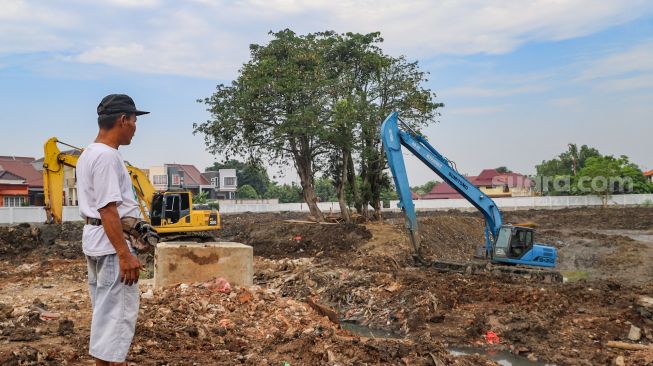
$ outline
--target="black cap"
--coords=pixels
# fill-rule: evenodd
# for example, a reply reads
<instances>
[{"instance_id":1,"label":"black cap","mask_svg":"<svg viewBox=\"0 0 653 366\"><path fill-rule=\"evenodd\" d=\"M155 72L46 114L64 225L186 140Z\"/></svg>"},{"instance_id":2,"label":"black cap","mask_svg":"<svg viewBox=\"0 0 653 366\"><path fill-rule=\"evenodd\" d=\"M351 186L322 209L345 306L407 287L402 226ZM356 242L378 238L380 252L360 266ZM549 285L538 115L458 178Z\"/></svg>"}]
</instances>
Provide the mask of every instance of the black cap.
<instances>
[{"instance_id":1,"label":"black cap","mask_svg":"<svg viewBox=\"0 0 653 366\"><path fill-rule=\"evenodd\" d=\"M98 115L109 115L123 113L134 113L137 115L141 115L151 113L144 111L140 111L136 109L135 104L132 98L127 95L123 94L111 94L104 97L98 106L97 111Z\"/></svg>"}]
</instances>

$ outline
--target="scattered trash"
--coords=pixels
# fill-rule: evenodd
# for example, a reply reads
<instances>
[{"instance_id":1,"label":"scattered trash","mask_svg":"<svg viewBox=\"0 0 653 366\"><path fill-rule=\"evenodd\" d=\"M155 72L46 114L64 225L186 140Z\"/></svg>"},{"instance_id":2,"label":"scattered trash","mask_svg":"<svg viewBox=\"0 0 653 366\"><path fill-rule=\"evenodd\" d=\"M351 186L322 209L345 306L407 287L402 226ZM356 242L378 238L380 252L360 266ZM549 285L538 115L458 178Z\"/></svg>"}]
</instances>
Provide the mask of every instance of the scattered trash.
<instances>
[{"instance_id":1,"label":"scattered trash","mask_svg":"<svg viewBox=\"0 0 653 366\"><path fill-rule=\"evenodd\" d=\"M152 299L154 296L153 290L151 289L149 289L141 295L141 298L144 299Z\"/></svg>"},{"instance_id":2,"label":"scattered trash","mask_svg":"<svg viewBox=\"0 0 653 366\"><path fill-rule=\"evenodd\" d=\"M498 344L500 343L500 339L498 335L494 332L490 330L490 331L487 332L485 337L488 344Z\"/></svg>"},{"instance_id":3,"label":"scattered trash","mask_svg":"<svg viewBox=\"0 0 653 366\"><path fill-rule=\"evenodd\" d=\"M42 311L44 312L40 312L40 314L39 318L44 321L49 321L58 320L60 317L60 313L53 312L47 311Z\"/></svg>"},{"instance_id":4,"label":"scattered trash","mask_svg":"<svg viewBox=\"0 0 653 366\"><path fill-rule=\"evenodd\" d=\"M204 287L210 290L217 292L226 293L230 293L231 289L231 286L229 282L225 279L220 277L210 281L203 284Z\"/></svg>"}]
</instances>

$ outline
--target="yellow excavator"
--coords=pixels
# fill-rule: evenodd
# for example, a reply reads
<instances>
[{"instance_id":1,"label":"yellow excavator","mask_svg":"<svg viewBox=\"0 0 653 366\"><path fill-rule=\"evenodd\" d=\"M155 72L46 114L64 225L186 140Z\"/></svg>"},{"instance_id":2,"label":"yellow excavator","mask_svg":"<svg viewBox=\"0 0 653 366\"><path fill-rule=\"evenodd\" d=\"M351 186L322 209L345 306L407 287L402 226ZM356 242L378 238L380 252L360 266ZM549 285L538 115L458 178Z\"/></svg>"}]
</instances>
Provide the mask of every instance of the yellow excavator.
<instances>
[{"instance_id":1,"label":"yellow excavator","mask_svg":"<svg viewBox=\"0 0 653 366\"><path fill-rule=\"evenodd\" d=\"M221 229L221 220L219 212L214 210L193 210L192 195L190 191L170 191L160 192L155 189L143 171L126 162L126 166L131 178L134 190L143 218L153 226L164 240L171 240L179 237L188 238L212 238L211 232ZM46 218L47 223L62 223L63 199L64 166L75 168L79 156L73 151L83 151L83 149L61 142L55 136L45 141L44 148L43 177ZM57 144L65 145L72 148L72 152L61 152Z\"/></svg>"}]
</instances>

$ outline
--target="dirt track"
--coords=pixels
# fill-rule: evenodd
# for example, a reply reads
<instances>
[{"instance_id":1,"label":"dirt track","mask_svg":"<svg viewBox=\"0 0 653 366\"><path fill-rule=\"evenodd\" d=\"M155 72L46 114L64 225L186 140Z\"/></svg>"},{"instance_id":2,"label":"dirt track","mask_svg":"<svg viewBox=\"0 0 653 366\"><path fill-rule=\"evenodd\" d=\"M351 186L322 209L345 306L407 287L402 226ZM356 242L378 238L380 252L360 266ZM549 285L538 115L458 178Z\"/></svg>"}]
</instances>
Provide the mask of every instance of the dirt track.
<instances>
[{"instance_id":1,"label":"dirt track","mask_svg":"<svg viewBox=\"0 0 653 366\"><path fill-rule=\"evenodd\" d=\"M501 344L490 347L559 365L609 365L622 355L626 365L644 365L653 361L653 350L627 351L606 346L609 341L648 345L653 341L653 310L636 304L640 296L653 296L653 208L631 208L623 209L589 209L522 211L505 213L505 222L535 221L538 225L537 241L559 247L559 267L572 281L562 284L545 284L503 275L475 275L447 274L414 266L400 216L362 226L299 224L282 221L302 216L274 214L224 216L224 238L237 240L255 247L255 287L224 294L199 286L182 286L156 292L143 298L136 339L129 358L138 364L149 365L179 364L322 365L497 365L483 356L453 356L447 351L454 346L489 347L484 335L491 330L499 336ZM90 310L85 284L85 266L79 246L79 225L68 224L62 228L38 230L29 226L0 228L0 310L0 365L35 365L90 364L86 350ZM420 217L422 240L427 257L457 260L470 259L482 238L482 220L478 215L455 212L439 212ZM310 299L336 310L341 320L382 331L393 338L361 338L339 327L308 304ZM39 309L61 313L60 320L39 320ZM632 324L641 329L641 340L637 342L627 339ZM151 289L144 280L142 291Z\"/></svg>"}]
</instances>

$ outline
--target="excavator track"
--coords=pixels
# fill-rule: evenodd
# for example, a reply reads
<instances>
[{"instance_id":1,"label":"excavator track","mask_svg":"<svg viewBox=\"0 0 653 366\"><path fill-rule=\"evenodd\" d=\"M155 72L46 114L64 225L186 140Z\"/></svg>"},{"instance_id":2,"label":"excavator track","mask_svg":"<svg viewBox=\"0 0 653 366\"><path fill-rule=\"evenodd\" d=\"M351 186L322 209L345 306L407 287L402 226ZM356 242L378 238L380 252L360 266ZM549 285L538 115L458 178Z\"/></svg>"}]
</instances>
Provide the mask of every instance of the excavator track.
<instances>
[{"instance_id":1,"label":"excavator track","mask_svg":"<svg viewBox=\"0 0 653 366\"><path fill-rule=\"evenodd\" d=\"M420 259L418 263L424 266L433 268L438 271L443 273L450 272L471 275L506 274L545 283L563 283L563 277L561 273L553 270L544 269L521 266L514 266L493 264L486 261L473 261L467 262L437 261L427 262Z\"/></svg>"},{"instance_id":2,"label":"excavator track","mask_svg":"<svg viewBox=\"0 0 653 366\"><path fill-rule=\"evenodd\" d=\"M202 243L218 241L217 231L198 231L196 232L190 232L170 234L165 234L161 235L161 242L170 242L174 241Z\"/></svg>"}]
</instances>

